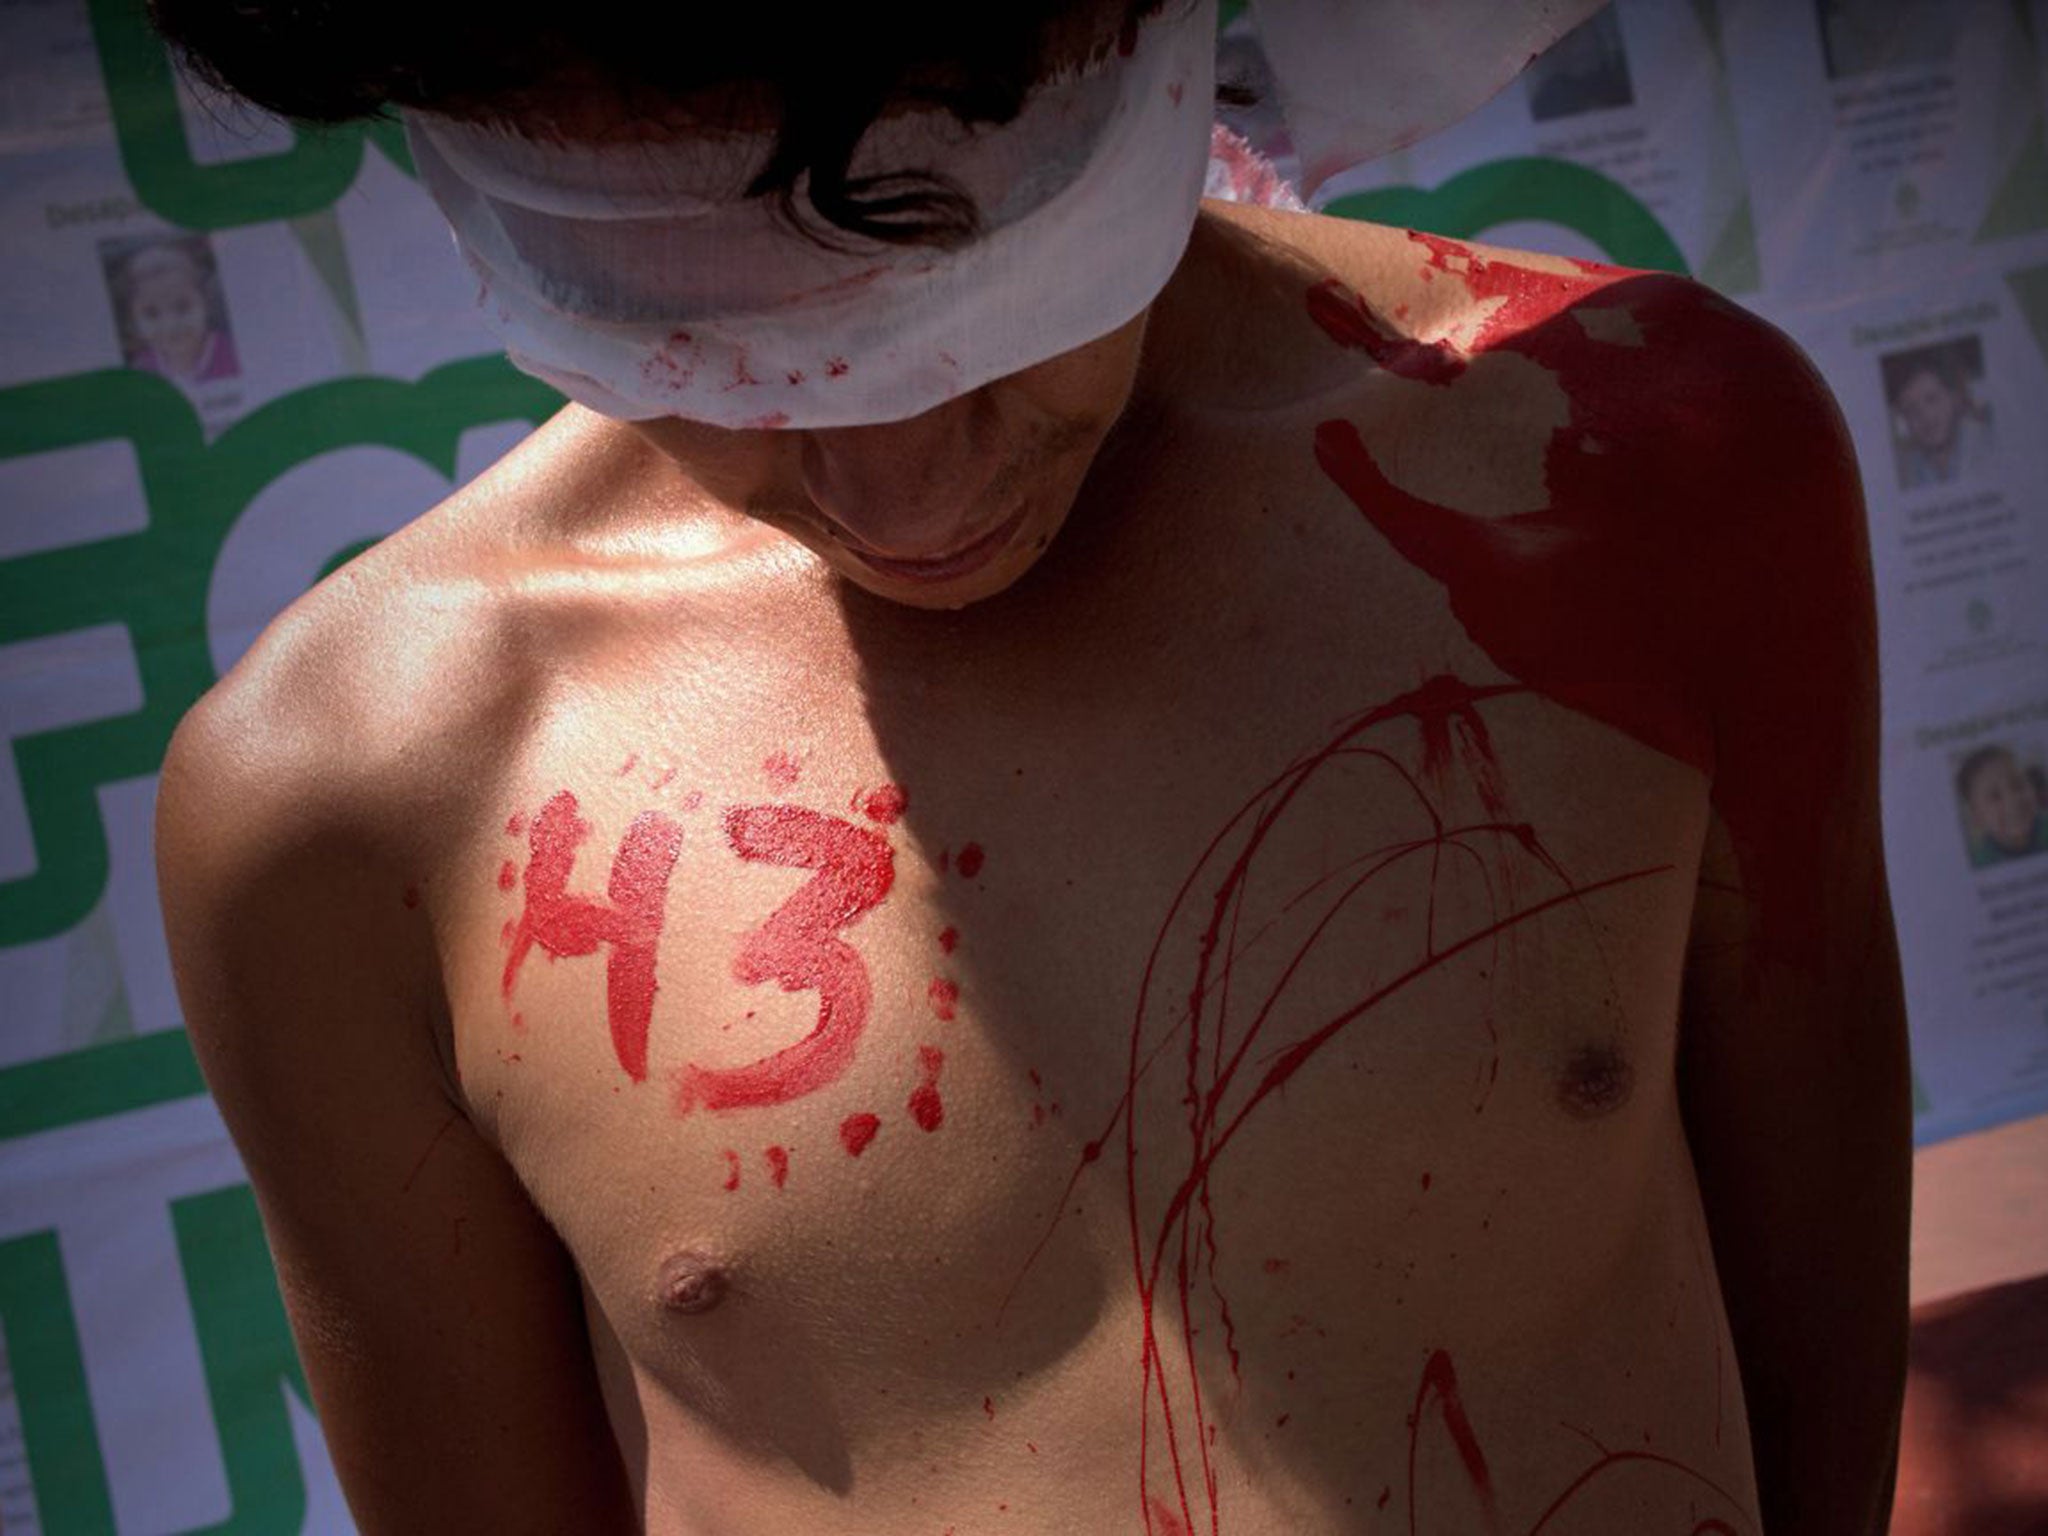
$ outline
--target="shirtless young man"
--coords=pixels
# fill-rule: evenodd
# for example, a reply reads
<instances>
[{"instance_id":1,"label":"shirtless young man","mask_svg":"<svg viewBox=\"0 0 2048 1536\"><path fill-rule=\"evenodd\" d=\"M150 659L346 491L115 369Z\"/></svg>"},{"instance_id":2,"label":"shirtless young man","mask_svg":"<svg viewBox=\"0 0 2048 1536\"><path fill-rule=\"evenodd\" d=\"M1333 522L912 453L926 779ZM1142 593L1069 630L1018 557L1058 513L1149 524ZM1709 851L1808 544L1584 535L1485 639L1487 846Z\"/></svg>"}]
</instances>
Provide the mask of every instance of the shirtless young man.
<instances>
[{"instance_id":1,"label":"shirtless young man","mask_svg":"<svg viewBox=\"0 0 2048 1536\"><path fill-rule=\"evenodd\" d=\"M772 428L564 412L485 476L303 598L183 724L165 768L159 847L167 916L192 1034L258 1191L326 1437L369 1532L657 1532L672 1536L1134 1532L1878 1536L1886 1522L1904 1365L1909 1118L1904 1028L1878 835L1874 618L1850 445L1824 387L1785 338L1696 285L1297 214L1204 203L1168 281L1134 316L897 421ZM1131 31L1098 4L1066 7L1092 70L1135 70L1209 14L1172 3Z\"/></svg>"}]
</instances>

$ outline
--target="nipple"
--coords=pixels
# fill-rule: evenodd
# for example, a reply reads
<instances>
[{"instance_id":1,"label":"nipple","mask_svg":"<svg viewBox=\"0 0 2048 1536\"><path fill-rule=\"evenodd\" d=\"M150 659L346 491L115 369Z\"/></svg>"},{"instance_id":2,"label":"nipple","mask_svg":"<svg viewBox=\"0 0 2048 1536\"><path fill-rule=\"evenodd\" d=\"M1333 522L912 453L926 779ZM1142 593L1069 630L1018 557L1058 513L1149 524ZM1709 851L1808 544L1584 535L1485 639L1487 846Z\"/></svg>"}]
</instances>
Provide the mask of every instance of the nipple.
<instances>
[{"instance_id":1,"label":"nipple","mask_svg":"<svg viewBox=\"0 0 2048 1536\"><path fill-rule=\"evenodd\" d=\"M665 1310L687 1315L702 1313L713 1309L724 1299L730 1283L727 1268L702 1252L687 1250L671 1256L661 1267L655 1289L656 1299Z\"/></svg>"},{"instance_id":2,"label":"nipple","mask_svg":"<svg viewBox=\"0 0 2048 1536\"><path fill-rule=\"evenodd\" d=\"M1626 1056L1611 1044L1595 1044L1581 1047L1570 1057L1557 1087L1557 1099L1568 1114L1580 1119L1598 1118L1619 1109L1632 1094L1633 1070Z\"/></svg>"}]
</instances>

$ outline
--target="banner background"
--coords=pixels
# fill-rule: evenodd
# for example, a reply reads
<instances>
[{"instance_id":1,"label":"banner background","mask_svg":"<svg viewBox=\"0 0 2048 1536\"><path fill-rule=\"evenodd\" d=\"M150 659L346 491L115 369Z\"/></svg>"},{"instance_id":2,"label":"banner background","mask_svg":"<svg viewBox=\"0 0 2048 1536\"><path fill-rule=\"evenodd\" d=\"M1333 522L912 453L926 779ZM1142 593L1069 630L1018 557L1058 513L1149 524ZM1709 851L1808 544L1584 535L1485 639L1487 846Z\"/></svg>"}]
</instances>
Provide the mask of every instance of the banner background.
<instances>
[{"instance_id":1,"label":"banner background","mask_svg":"<svg viewBox=\"0 0 2048 1536\"><path fill-rule=\"evenodd\" d=\"M246 1186L184 1042L156 910L149 831L158 766L175 721L294 596L491 462L560 402L499 359L471 312L472 289L388 126L306 135L196 102L175 79L133 0L0 0L0 732L0 1367L0 1530L70 1536L350 1529L311 1414ZM1921 1144L2048 1111L2048 855L2048 726L2042 489L2048 479L2048 153L2043 137L2048 0L1622 0L1466 122L1323 187L1325 211L1692 274L1768 316L1808 348L1843 402L1866 476L1884 652L1886 835L1906 966ZM1986 840L1958 774L1973 757L2041 801L2041 848ZM1255 7L1225 6L1224 71L1259 84ZM1285 165L1288 147L1269 108L1229 119ZM1953 430L1916 440L1914 411Z\"/></svg>"}]
</instances>

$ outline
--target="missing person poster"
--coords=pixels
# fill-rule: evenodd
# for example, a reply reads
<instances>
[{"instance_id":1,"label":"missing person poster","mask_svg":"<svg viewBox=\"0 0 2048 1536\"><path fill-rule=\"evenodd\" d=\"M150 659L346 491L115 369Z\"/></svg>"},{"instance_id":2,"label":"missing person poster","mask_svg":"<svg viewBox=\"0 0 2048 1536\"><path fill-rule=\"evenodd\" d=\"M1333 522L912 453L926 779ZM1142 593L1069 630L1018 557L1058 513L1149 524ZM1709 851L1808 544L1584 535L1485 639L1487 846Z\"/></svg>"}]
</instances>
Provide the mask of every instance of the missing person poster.
<instances>
[{"instance_id":1,"label":"missing person poster","mask_svg":"<svg viewBox=\"0 0 2048 1536\"><path fill-rule=\"evenodd\" d=\"M350 1529L300 1378L251 1195L186 1046L158 916L150 831L158 769L174 723L294 597L484 468L560 403L497 356L471 308L474 291L389 124L305 134L198 99L178 82L134 0L0 0L0 1026L0 1533L142 1536L213 1530L331 1533ZM1316 199L1329 212L1692 275L1767 316L1809 350L1843 404L1866 484L1883 645L1885 827L1913 1035L1917 1134L1923 1143L2048 1110L2048 372L2047 0L1619 0L1466 121L1326 184ZM1260 91L1256 1L1223 7L1222 76ZM1269 102L1225 113L1286 169Z\"/></svg>"}]
</instances>

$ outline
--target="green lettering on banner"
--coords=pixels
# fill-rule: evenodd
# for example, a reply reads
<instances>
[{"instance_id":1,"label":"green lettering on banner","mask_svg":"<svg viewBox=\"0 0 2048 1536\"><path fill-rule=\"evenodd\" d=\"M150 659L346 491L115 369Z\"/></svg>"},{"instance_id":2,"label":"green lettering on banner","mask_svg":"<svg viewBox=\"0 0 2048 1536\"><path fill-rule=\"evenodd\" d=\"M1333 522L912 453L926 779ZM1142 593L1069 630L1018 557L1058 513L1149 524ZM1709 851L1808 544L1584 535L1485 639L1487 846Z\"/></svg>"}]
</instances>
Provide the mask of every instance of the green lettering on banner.
<instances>
[{"instance_id":1,"label":"green lettering on banner","mask_svg":"<svg viewBox=\"0 0 2048 1536\"><path fill-rule=\"evenodd\" d=\"M294 1536L305 1522L306 1484L292 1437L286 1390L307 1401L307 1388L284 1314L253 1196L247 1186L235 1186L172 1202L171 1214L229 1489L230 1511L225 1520L183 1536ZM55 1233L42 1232L0 1243L0 1328L4 1328L40 1524L45 1536L115 1536L108 1477L93 1417L76 1327Z\"/></svg>"},{"instance_id":2,"label":"green lettering on banner","mask_svg":"<svg viewBox=\"0 0 2048 1536\"><path fill-rule=\"evenodd\" d=\"M414 170L398 124L389 121L315 129L293 127L296 143L290 151L210 166L198 164L192 157L178 101L173 64L163 43L151 28L141 0L87 0L123 166L138 198L162 219L185 228L208 231L305 216L330 207L356 181L366 138L408 176Z\"/></svg>"},{"instance_id":3,"label":"green lettering on banner","mask_svg":"<svg viewBox=\"0 0 2048 1536\"><path fill-rule=\"evenodd\" d=\"M1321 211L1337 216L1423 230L1455 239L1472 239L1497 226L1522 220L1547 222L1574 231L1596 245L1616 265L1689 275L1689 266L1673 238L1652 212L1622 184L1599 172L1573 162L1550 157L1510 157L1478 164L1429 190L1408 185L1379 188L1335 198Z\"/></svg>"},{"instance_id":4,"label":"green lettering on banner","mask_svg":"<svg viewBox=\"0 0 2048 1536\"><path fill-rule=\"evenodd\" d=\"M234 522L257 492L294 466L341 447L382 446L409 453L452 481L459 438L469 428L515 419L537 424L562 404L557 394L492 356L449 363L414 383L382 378L343 378L290 393L252 413L207 445L189 401L167 380L136 370L108 370L0 390L0 459L105 441L126 441L134 448L149 514L148 527L137 533L26 555L0 564L0 645L110 622L128 627L144 689L144 705L137 713L17 739L14 747L38 862L33 874L0 884L0 948L63 933L84 918L104 892L108 854L95 800L99 785L156 771L177 720L214 681L206 634L206 595L215 560Z\"/></svg>"}]
</instances>

